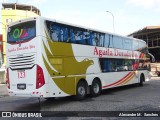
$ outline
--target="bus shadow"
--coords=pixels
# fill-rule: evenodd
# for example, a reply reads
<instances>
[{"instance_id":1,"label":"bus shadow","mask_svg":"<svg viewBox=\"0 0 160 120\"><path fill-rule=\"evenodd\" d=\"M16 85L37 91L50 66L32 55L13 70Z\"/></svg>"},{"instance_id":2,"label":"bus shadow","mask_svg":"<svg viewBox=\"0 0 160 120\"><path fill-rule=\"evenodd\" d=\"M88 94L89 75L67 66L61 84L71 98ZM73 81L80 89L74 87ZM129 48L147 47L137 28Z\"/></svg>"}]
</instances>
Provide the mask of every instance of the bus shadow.
<instances>
[{"instance_id":1,"label":"bus shadow","mask_svg":"<svg viewBox=\"0 0 160 120\"><path fill-rule=\"evenodd\" d=\"M150 84L148 84L144 83L146 84L142 87L137 84L127 85L113 88L106 89L101 92L101 95L114 95L118 92L129 90L134 89L146 87Z\"/></svg>"},{"instance_id":2,"label":"bus shadow","mask_svg":"<svg viewBox=\"0 0 160 120\"><path fill-rule=\"evenodd\" d=\"M8 96L4 99L7 99L4 101L0 101L0 110L3 111L38 111L40 110L39 103L37 98L26 98L16 97L18 98Z\"/></svg>"},{"instance_id":3,"label":"bus shadow","mask_svg":"<svg viewBox=\"0 0 160 120\"><path fill-rule=\"evenodd\" d=\"M41 103L41 111L53 111L53 108L59 108L57 107L65 105L75 102L70 98L72 97L59 97L61 98L57 98L49 100L43 99L43 101Z\"/></svg>"},{"instance_id":4,"label":"bus shadow","mask_svg":"<svg viewBox=\"0 0 160 120\"><path fill-rule=\"evenodd\" d=\"M16 107L14 111L37 111L37 112L41 110L40 105L37 99L37 102L25 104L21 106L17 107Z\"/></svg>"}]
</instances>

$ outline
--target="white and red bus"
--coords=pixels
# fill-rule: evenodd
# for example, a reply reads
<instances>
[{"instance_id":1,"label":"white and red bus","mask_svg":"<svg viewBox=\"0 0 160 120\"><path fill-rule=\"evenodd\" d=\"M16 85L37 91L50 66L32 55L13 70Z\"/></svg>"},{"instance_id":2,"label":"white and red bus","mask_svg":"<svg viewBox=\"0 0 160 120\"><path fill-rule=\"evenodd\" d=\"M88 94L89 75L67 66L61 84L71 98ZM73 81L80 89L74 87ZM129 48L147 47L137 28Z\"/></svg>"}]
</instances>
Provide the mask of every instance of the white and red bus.
<instances>
[{"instance_id":1,"label":"white and red bus","mask_svg":"<svg viewBox=\"0 0 160 120\"><path fill-rule=\"evenodd\" d=\"M101 90L116 87L137 83L142 86L145 81L149 79L146 60L148 60L147 55L148 52L146 42L139 39L130 38L101 31L95 29L91 29L67 23L55 20L48 19L41 17L36 17L15 22L9 25L7 31L7 75L8 91L10 96L42 97L47 98L61 97L68 96L75 96L76 99L81 100L85 98L86 94L90 94L95 97L101 94Z\"/></svg>"}]
</instances>

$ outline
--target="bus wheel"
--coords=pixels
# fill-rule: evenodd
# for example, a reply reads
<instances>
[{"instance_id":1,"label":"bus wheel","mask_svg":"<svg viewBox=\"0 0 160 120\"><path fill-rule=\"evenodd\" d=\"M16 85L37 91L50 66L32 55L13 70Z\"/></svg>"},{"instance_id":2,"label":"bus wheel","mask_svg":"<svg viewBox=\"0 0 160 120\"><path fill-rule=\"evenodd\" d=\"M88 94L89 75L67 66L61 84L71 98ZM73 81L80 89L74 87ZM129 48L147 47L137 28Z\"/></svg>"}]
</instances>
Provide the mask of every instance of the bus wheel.
<instances>
[{"instance_id":1,"label":"bus wheel","mask_svg":"<svg viewBox=\"0 0 160 120\"><path fill-rule=\"evenodd\" d=\"M145 78L143 74L141 74L140 79L140 81L139 86L143 86L143 82L145 81Z\"/></svg>"},{"instance_id":2,"label":"bus wheel","mask_svg":"<svg viewBox=\"0 0 160 120\"><path fill-rule=\"evenodd\" d=\"M76 93L76 95L74 97L75 100L84 100L86 96L87 92L87 86L86 82L82 81L80 81L77 86Z\"/></svg>"},{"instance_id":3,"label":"bus wheel","mask_svg":"<svg viewBox=\"0 0 160 120\"><path fill-rule=\"evenodd\" d=\"M99 80L98 79L94 79L96 80L93 80L90 91L90 93L92 97L96 97L100 95L101 91L101 84Z\"/></svg>"}]
</instances>

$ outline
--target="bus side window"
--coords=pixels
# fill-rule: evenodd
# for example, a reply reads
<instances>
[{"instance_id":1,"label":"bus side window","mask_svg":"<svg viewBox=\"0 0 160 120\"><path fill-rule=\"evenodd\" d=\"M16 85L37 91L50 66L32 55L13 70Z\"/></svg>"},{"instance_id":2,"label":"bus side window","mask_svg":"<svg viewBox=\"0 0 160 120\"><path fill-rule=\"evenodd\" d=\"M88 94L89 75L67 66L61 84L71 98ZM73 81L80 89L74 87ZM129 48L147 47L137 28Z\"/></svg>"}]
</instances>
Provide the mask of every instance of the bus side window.
<instances>
[{"instance_id":1,"label":"bus side window","mask_svg":"<svg viewBox=\"0 0 160 120\"><path fill-rule=\"evenodd\" d=\"M65 26L63 29L63 41L65 42L69 42L68 39L68 30Z\"/></svg>"},{"instance_id":2,"label":"bus side window","mask_svg":"<svg viewBox=\"0 0 160 120\"><path fill-rule=\"evenodd\" d=\"M52 25L50 29L51 31L51 39L54 41L58 41L59 39L58 38L59 32L58 28L59 30L58 26L54 25Z\"/></svg>"},{"instance_id":3,"label":"bus side window","mask_svg":"<svg viewBox=\"0 0 160 120\"><path fill-rule=\"evenodd\" d=\"M76 44L81 44L85 45L86 43L85 39L85 35L84 31L79 29L79 30L76 31L75 38Z\"/></svg>"},{"instance_id":4,"label":"bus side window","mask_svg":"<svg viewBox=\"0 0 160 120\"><path fill-rule=\"evenodd\" d=\"M111 72L112 70L112 61L109 59L103 58L98 59L100 60L100 63L101 69L103 73L107 72Z\"/></svg>"},{"instance_id":5,"label":"bus side window","mask_svg":"<svg viewBox=\"0 0 160 120\"><path fill-rule=\"evenodd\" d=\"M90 31L90 41L92 46L94 46L94 41L93 43L94 36L94 32L92 31Z\"/></svg>"},{"instance_id":6,"label":"bus side window","mask_svg":"<svg viewBox=\"0 0 160 120\"><path fill-rule=\"evenodd\" d=\"M125 64L128 66L128 70L131 71L133 70L133 60L125 60Z\"/></svg>"},{"instance_id":7,"label":"bus side window","mask_svg":"<svg viewBox=\"0 0 160 120\"><path fill-rule=\"evenodd\" d=\"M71 43L76 43L75 38L74 31L73 33L74 30L70 28L69 34L70 32L69 37L69 41L71 41Z\"/></svg>"},{"instance_id":8,"label":"bus side window","mask_svg":"<svg viewBox=\"0 0 160 120\"><path fill-rule=\"evenodd\" d=\"M92 41L93 46L99 46L99 33L95 32L91 35L93 36Z\"/></svg>"},{"instance_id":9,"label":"bus side window","mask_svg":"<svg viewBox=\"0 0 160 120\"><path fill-rule=\"evenodd\" d=\"M113 42L114 48L123 49L123 41L122 37L117 36L113 36Z\"/></svg>"},{"instance_id":10,"label":"bus side window","mask_svg":"<svg viewBox=\"0 0 160 120\"><path fill-rule=\"evenodd\" d=\"M99 41L99 45L100 47L104 47L104 41L105 35L106 34L102 33L100 35Z\"/></svg>"},{"instance_id":11,"label":"bus side window","mask_svg":"<svg viewBox=\"0 0 160 120\"><path fill-rule=\"evenodd\" d=\"M147 51L146 47L147 47L145 42L143 41L139 41L139 51L146 53Z\"/></svg>"},{"instance_id":12,"label":"bus side window","mask_svg":"<svg viewBox=\"0 0 160 120\"><path fill-rule=\"evenodd\" d=\"M103 44L104 42L104 47L108 48L109 46L109 41L110 43L109 38L110 36L107 34L105 34Z\"/></svg>"},{"instance_id":13,"label":"bus side window","mask_svg":"<svg viewBox=\"0 0 160 120\"><path fill-rule=\"evenodd\" d=\"M74 36L76 45L77 44L79 44L78 41L80 41L82 36L81 35L81 31L79 30L74 30Z\"/></svg>"},{"instance_id":14,"label":"bus side window","mask_svg":"<svg viewBox=\"0 0 160 120\"><path fill-rule=\"evenodd\" d=\"M86 45L87 43L88 36L88 32L84 29L82 31L82 37L80 43L81 44Z\"/></svg>"},{"instance_id":15,"label":"bus side window","mask_svg":"<svg viewBox=\"0 0 160 120\"><path fill-rule=\"evenodd\" d=\"M133 70L137 70L139 67L139 60L134 60L132 66L133 66Z\"/></svg>"},{"instance_id":16,"label":"bus side window","mask_svg":"<svg viewBox=\"0 0 160 120\"><path fill-rule=\"evenodd\" d=\"M125 38L123 41L124 49L129 50L133 49L132 48L132 40L130 39Z\"/></svg>"},{"instance_id":17,"label":"bus side window","mask_svg":"<svg viewBox=\"0 0 160 120\"><path fill-rule=\"evenodd\" d=\"M84 34L85 45L89 45L89 43L88 43L90 35L88 34L90 34L88 30L84 30L86 31L82 34Z\"/></svg>"},{"instance_id":18,"label":"bus side window","mask_svg":"<svg viewBox=\"0 0 160 120\"><path fill-rule=\"evenodd\" d=\"M88 31L88 38L87 43L88 45L92 45L92 34L91 36L92 32L93 31Z\"/></svg>"},{"instance_id":19,"label":"bus side window","mask_svg":"<svg viewBox=\"0 0 160 120\"><path fill-rule=\"evenodd\" d=\"M113 35L109 35L109 47L112 48L113 48Z\"/></svg>"},{"instance_id":20,"label":"bus side window","mask_svg":"<svg viewBox=\"0 0 160 120\"><path fill-rule=\"evenodd\" d=\"M100 64L102 72L115 72L128 71L132 71L134 66L135 67L137 67L133 65L133 60L123 59L112 59L100 58L99 61L100 59Z\"/></svg>"},{"instance_id":21,"label":"bus side window","mask_svg":"<svg viewBox=\"0 0 160 120\"><path fill-rule=\"evenodd\" d=\"M132 46L132 50L139 50L139 44L137 40L133 40Z\"/></svg>"}]
</instances>

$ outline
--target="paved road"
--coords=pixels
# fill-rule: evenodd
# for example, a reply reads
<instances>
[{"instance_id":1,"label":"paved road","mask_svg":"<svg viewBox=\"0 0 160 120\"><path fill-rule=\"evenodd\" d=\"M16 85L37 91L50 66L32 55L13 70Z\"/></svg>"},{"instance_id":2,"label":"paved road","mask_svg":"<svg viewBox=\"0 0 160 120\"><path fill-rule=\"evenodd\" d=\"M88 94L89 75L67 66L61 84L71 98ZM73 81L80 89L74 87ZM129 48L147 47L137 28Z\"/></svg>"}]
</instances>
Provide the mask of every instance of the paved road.
<instances>
[{"instance_id":1,"label":"paved road","mask_svg":"<svg viewBox=\"0 0 160 120\"><path fill-rule=\"evenodd\" d=\"M156 79L157 80L153 80L146 82L144 86L142 87L129 86L106 90L102 92L101 96L94 98L90 98L88 95L85 101L73 101L69 98L71 97L59 98L52 101L48 101L44 99L41 100L41 106L39 106L39 104L38 99L34 98L23 98L11 97L3 95L0 96L0 111L160 111L160 78ZM93 118L97 120L101 119L105 119L103 118ZM156 119L150 117L147 119ZM118 119L116 118L109 118L112 119ZM5 92L6 91L0 90L1 91ZM66 116L65 119L68 119ZM71 118L69 119L74 119L75 118ZM141 119L143 118L139 118L137 119ZM82 118L85 119L87 118ZM129 118L124 118L127 119Z\"/></svg>"}]
</instances>

